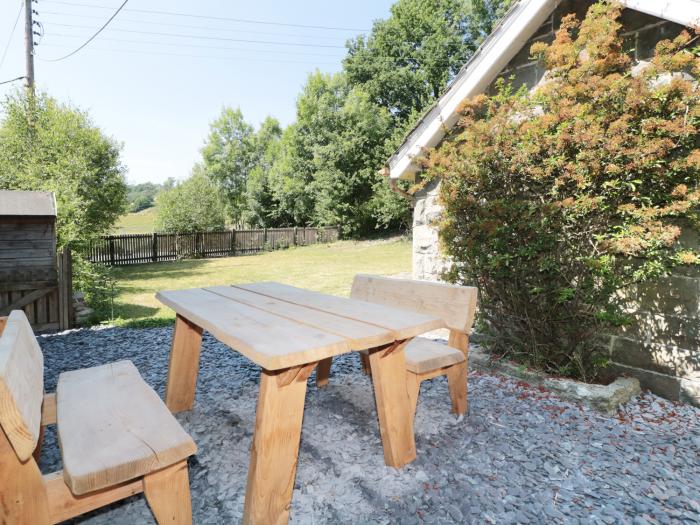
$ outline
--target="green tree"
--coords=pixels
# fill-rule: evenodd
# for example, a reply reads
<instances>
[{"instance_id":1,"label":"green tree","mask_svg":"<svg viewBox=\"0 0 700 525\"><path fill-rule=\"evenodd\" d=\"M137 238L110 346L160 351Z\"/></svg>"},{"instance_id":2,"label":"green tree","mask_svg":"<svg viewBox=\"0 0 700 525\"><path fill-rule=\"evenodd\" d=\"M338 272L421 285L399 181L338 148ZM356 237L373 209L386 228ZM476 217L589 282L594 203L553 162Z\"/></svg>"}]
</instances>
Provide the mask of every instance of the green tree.
<instances>
[{"instance_id":1,"label":"green tree","mask_svg":"<svg viewBox=\"0 0 700 525\"><path fill-rule=\"evenodd\" d=\"M240 109L225 107L218 118L210 124L210 132L207 140L201 151L202 155L204 172L216 183L223 193L227 207L228 213L234 223L240 224L244 215L246 204L246 185L251 171L254 167L256 162L254 139L254 128L246 122Z\"/></svg>"},{"instance_id":2,"label":"green tree","mask_svg":"<svg viewBox=\"0 0 700 525\"><path fill-rule=\"evenodd\" d=\"M191 177L171 189L161 192L157 199L156 230L164 232L182 232L214 231L224 229L226 222L226 214L218 186L206 175L201 165L195 165Z\"/></svg>"},{"instance_id":3,"label":"green tree","mask_svg":"<svg viewBox=\"0 0 700 525\"><path fill-rule=\"evenodd\" d=\"M57 225L59 247L72 242L77 248L80 243L109 232L118 218L125 210L127 189L123 174L124 168L120 159L120 145L95 126L86 113L70 105L60 103L43 93L33 97L22 90L6 98L2 105L3 116L0 125L0 188L14 190L41 190L55 192L58 209Z\"/></svg>"},{"instance_id":4,"label":"green tree","mask_svg":"<svg viewBox=\"0 0 700 525\"><path fill-rule=\"evenodd\" d=\"M249 225L257 227L275 227L275 214L278 204L273 193L270 182L270 172L273 165L280 153L282 130L279 121L271 117L267 117L252 138L252 143L254 154L254 165L249 174L246 192L247 205L244 214L244 220Z\"/></svg>"},{"instance_id":5,"label":"green tree","mask_svg":"<svg viewBox=\"0 0 700 525\"><path fill-rule=\"evenodd\" d=\"M127 199L130 212L138 212L154 206L155 198L157 194L161 191L162 186L151 182L147 182L128 186Z\"/></svg>"},{"instance_id":6,"label":"green tree","mask_svg":"<svg viewBox=\"0 0 700 525\"><path fill-rule=\"evenodd\" d=\"M361 85L370 95L375 103L387 109L399 120L407 120L413 113L423 111L426 106L440 95L447 85L477 48L485 36L491 32L494 23L505 11L511 0L399 0L391 7L391 15L388 19L376 21L369 37L360 36L349 43L347 56L343 64L351 85Z\"/></svg>"}]
</instances>

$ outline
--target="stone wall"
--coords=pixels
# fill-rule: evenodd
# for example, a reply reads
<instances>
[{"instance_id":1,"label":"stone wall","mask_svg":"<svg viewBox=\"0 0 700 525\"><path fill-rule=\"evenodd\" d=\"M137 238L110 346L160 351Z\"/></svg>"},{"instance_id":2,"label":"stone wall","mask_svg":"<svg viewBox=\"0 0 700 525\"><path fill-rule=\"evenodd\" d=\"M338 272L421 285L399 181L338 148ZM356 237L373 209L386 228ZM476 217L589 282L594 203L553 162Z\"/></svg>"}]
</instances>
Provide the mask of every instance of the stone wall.
<instances>
[{"instance_id":1,"label":"stone wall","mask_svg":"<svg viewBox=\"0 0 700 525\"><path fill-rule=\"evenodd\" d=\"M610 338L610 352L614 363L610 372L638 377L642 385L664 397L700 405L700 271L681 269L666 279L629 291L628 312L634 314L635 322ZM416 194L413 225L413 276L417 279L438 280L446 262L440 257L438 238L434 225L441 212L437 197L440 183L434 182ZM530 59L529 52L530 46L537 41L551 42L563 16L574 12L581 19L593 2L588 0L564 0L550 17L506 67L500 76L511 80L517 88L524 84L533 88L545 74L542 65ZM628 9L622 16L625 47L637 62L651 58L657 41L674 37L684 28L680 25ZM686 229L682 243L695 248L700 247L698 232Z\"/></svg>"}]
</instances>

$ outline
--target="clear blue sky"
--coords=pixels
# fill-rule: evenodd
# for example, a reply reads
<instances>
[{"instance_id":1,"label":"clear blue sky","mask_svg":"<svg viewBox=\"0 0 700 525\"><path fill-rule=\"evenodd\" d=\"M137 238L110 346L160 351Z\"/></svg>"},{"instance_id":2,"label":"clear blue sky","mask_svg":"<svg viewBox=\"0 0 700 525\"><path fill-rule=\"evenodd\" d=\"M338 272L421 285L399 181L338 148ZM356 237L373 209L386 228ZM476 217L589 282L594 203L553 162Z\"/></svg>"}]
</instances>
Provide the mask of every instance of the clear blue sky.
<instances>
[{"instance_id":1,"label":"clear blue sky","mask_svg":"<svg viewBox=\"0 0 700 525\"><path fill-rule=\"evenodd\" d=\"M85 49L64 61L48 62L43 60L61 57L80 45L108 19L122 0L41 0L35 7L45 32L36 51L35 72L38 88L63 101L69 101L88 111L96 124L124 145L123 156L129 182L161 181L171 176L181 179L187 177L208 132L208 125L225 105L241 108L248 121L257 125L268 115L274 115L285 125L294 120L295 101L308 73L317 68L325 72L340 71L346 39L371 28L374 20L387 17L393 0L227 0L131 0L104 32ZM5 61L0 68L0 82L24 74L23 42L24 22L22 13L10 43ZM0 0L0 58L23 0ZM142 11L166 11L213 17L262 21L266 24L150 13ZM351 29L320 29L269 24L274 23ZM13 88L0 85L0 98Z\"/></svg>"}]
</instances>

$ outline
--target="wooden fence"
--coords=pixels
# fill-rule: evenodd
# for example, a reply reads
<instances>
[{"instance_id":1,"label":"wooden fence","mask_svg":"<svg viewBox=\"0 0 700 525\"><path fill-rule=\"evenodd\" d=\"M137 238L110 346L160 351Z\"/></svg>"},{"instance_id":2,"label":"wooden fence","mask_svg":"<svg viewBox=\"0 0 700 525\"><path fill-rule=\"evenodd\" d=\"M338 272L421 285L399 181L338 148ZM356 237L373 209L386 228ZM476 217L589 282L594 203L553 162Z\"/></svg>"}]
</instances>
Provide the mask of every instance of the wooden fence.
<instances>
[{"instance_id":1,"label":"wooden fence","mask_svg":"<svg viewBox=\"0 0 700 525\"><path fill-rule=\"evenodd\" d=\"M334 242L338 240L338 230L334 228L278 228L271 229L233 230L216 232L139 234L107 236L91 244L88 248L88 257L90 261L114 266L176 260L196 257L203 258L239 255L312 244Z\"/></svg>"}]
</instances>

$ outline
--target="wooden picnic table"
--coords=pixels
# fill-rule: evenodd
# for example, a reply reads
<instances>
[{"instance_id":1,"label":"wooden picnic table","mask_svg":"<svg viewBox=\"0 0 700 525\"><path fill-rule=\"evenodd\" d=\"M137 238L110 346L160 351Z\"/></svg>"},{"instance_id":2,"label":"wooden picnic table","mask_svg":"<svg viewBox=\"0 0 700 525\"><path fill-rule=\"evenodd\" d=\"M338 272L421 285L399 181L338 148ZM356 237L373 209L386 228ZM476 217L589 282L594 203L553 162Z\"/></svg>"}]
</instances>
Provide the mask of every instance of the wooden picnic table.
<instances>
[{"instance_id":1,"label":"wooden picnic table","mask_svg":"<svg viewBox=\"0 0 700 525\"><path fill-rule=\"evenodd\" d=\"M158 292L156 298L175 311L177 315L169 366L165 403L172 412L191 410L194 402L203 329L262 367L258 402L245 499L244 523L287 523L298 455L307 379L316 366L329 366L333 356L355 351L368 350L385 463L398 468L414 460L416 454L406 377L404 347L415 335L446 326L440 318L367 302L327 295L273 282Z\"/></svg>"}]
</instances>

